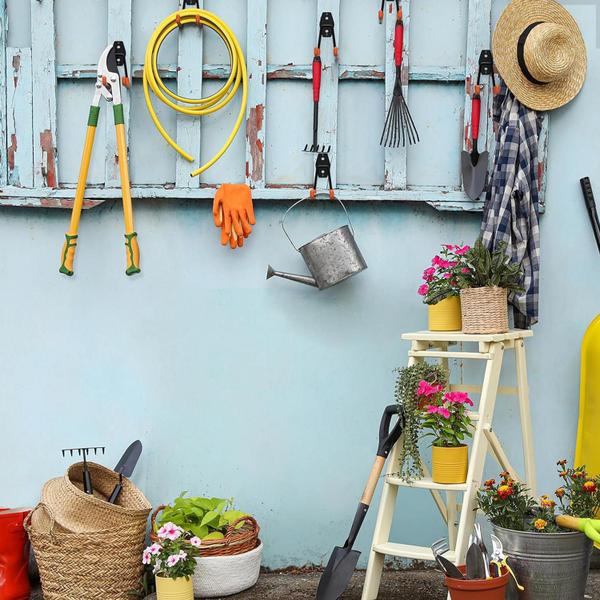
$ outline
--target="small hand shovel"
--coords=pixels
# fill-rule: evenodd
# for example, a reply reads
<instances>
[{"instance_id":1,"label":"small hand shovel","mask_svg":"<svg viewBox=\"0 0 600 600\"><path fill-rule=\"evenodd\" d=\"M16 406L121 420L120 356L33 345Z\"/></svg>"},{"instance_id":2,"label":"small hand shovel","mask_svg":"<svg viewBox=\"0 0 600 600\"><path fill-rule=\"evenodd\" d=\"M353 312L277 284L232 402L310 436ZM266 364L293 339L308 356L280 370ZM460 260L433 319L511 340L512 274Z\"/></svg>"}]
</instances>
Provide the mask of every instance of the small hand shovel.
<instances>
[{"instance_id":1,"label":"small hand shovel","mask_svg":"<svg viewBox=\"0 0 600 600\"><path fill-rule=\"evenodd\" d=\"M401 414L391 433L390 426L393 415L398 415L398 405L393 405L386 408L380 424L379 443L377 456L355 516L349 535L343 547L336 547L333 552L319 583L316 600L338 600L347 588L361 553L352 548L367 513L387 457L392 448L400 437L405 422Z\"/></svg>"},{"instance_id":2,"label":"small hand shovel","mask_svg":"<svg viewBox=\"0 0 600 600\"><path fill-rule=\"evenodd\" d=\"M481 75L491 75L495 91L495 78L493 72L493 59L491 51L485 50L480 54L478 75L472 98L472 115L471 124L472 152L463 151L461 155L461 162L463 185L465 191L470 199L477 200L485 190L487 186L489 153L485 151L480 154L478 150L478 143L481 113Z\"/></svg>"}]
</instances>

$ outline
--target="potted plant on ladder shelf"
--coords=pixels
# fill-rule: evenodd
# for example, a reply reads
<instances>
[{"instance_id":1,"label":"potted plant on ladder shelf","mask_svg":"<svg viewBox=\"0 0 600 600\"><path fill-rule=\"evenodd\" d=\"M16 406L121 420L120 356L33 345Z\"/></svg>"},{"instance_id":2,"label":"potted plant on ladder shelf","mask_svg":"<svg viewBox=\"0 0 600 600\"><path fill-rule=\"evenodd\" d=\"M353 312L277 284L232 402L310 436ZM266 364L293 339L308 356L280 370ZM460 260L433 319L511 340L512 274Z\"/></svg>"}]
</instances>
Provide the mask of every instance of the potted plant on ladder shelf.
<instances>
[{"instance_id":1,"label":"potted plant on ladder shelf","mask_svg":"<svg viewBox=\"0 0 600 600\"><path fill-rule=\"evenodd\" d=\"M433 385L424 380L419 383L417 395L423 408L424 414L422 422L422 429L429 432L423 437L433 436L432 447L432 482L443 484L460 484L466 482L468 467L468 446L464 443L466 439L472 437L471 419L468 414L467 407L472 407L473 403L467 393L456 391L445 391L443 386L438 384Z\"/></svg>"}]
</instances>

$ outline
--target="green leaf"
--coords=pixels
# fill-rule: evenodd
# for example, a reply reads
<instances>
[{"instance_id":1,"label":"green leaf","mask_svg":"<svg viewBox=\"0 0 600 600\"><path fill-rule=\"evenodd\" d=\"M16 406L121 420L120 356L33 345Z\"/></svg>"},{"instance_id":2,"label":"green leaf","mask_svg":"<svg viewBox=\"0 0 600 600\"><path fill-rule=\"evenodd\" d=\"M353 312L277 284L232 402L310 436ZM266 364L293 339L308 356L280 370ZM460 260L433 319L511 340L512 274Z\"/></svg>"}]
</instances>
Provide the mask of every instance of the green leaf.
<instances>
[{"instance_id":1,"label":"green leaf","mask_svg":"<svg viewBox=\"0 0 600 600\"><path fill-rule=\"evenodd\" d=\"M201 524L202 526L207 525L209 525L215 522L218 522L219 518L219 514L213 510L208 512L207 512L203 519L202 518Z\"/></svg>"},{"instance_id":2,"label":"green leaf","mask_svg":"<svg viewBox=\"0 0 600 600\"><path fill-rule=\"evenodd\" d=\"M216 531L214 531L209 534L201 538L203 540L217 540L224 539L224 536L225 537L223 533Z\"/></svg>"},{"instance_id":3,"label":"green leaf","mask_svg":"<svg viewBox=\"0 0 600 600\"><path fill-rule=\"evenodd\" d=\"M202 539L209 533L209 530L207 526L193 525L187 529L196 536Z\"/></svg>"}]
</instances>

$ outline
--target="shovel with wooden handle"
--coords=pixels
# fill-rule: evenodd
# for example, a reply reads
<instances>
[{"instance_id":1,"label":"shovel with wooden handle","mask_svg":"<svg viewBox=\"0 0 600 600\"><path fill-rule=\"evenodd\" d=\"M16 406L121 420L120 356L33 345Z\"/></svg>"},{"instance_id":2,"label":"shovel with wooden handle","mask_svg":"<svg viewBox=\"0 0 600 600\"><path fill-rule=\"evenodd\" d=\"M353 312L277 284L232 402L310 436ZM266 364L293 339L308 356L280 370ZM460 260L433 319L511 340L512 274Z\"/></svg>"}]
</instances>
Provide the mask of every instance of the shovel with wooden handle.
<instances>
[{"instance_id":1,"label":"shovel with wooden handle","mask_svg":"<svg viewBox=\"0 0 600 600\"><path fill-rule=\"evenodd\" d=\"M404 426L404 418L396 404L386 407L380 424L378 452L366 486L362 496L347 539L343 547L336 547L333 551L319 584L316 596L317 600L337 600L347 588L361 553L352 549L363 522L367 513L389 452L400 437ZM393 429L390 430L392 419L395 414L399 417Z\"/></svg>"}]
</instances>

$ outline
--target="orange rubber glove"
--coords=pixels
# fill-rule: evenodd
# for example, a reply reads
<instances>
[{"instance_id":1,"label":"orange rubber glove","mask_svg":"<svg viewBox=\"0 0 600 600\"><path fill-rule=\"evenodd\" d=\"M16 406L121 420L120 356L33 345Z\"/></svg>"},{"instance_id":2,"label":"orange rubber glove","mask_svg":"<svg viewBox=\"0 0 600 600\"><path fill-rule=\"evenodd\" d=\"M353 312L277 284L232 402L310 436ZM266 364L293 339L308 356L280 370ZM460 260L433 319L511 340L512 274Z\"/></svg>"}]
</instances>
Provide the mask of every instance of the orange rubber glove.
<instances>
[{"instance_id":1,"label":"orange rubber glove","mask_svg":"<svg viewBox=\"0 0 600 600\"><path fill-rule=\"evenodd\" d=\"M256 222L253 207L251 191L246 184L223 184L216 192L213 204L213 215L215 226L221 228L221 245L229 244L232 249L243 246L244 240L252 233L252 227Z\"/></svg>"}]
</instances>

